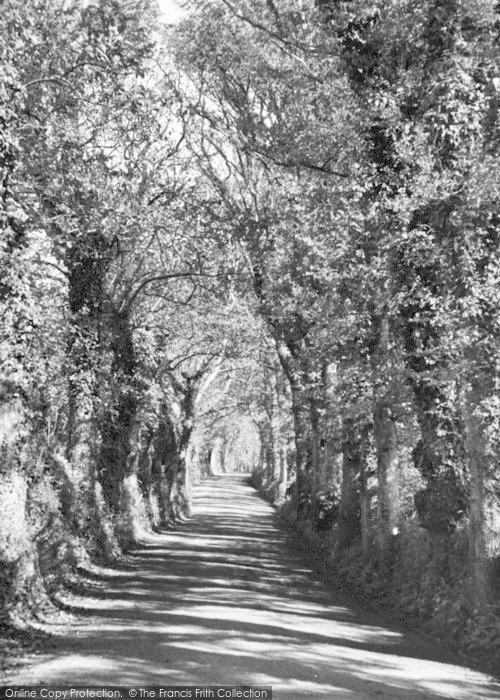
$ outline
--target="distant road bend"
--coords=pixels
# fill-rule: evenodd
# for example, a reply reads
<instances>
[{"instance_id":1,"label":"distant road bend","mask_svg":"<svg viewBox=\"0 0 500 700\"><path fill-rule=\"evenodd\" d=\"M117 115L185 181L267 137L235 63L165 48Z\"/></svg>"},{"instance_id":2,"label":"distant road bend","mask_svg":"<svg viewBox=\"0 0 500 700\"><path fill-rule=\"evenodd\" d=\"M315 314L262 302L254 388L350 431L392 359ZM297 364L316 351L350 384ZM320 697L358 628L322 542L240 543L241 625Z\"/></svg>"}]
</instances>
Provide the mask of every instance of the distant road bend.
<instances>
[{"instance_id":1,"label":"distant road bend","mask_svg":"<svg viewBox=\"0 0 500 700\"><path fill-rule=\"evenodd\" d=\"M426 700L441 698L457 700L500 699L500 686L487 676L448 661L431 642L396 631L371 614L348 605L328 589L311 570L293 543L292 535L275 524L274 511L241 476L212 477L195 489L194 516L175 531L150 536L143 547L132 553L130 568L102 570L102 577L88 572L88 595L71 598L77 612L86 612L61 638L54 650L7 680L20 685L48 684L81 685L272 685L274 698L337 698L341 700L405 699Z\"/></svg>"}]
</instances>

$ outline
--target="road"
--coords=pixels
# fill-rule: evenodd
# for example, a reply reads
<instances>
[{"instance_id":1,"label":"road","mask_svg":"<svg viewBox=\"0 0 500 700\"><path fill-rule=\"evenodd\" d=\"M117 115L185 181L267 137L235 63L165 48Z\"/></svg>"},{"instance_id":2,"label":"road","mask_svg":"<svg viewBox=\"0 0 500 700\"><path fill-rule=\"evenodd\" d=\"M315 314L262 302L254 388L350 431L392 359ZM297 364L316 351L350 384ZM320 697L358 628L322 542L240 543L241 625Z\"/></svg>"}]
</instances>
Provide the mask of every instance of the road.
<instances>
[{"instance_id":1,"label":"road","mask_svg":"<svg viewBox=\"0 0 500 700\"><path fill-rule=\"evenodd\" d=\"M273 509L239 476L221 476L195 487L194 516L174 531L149 536L142 547L131 553L127 567L88 570L85 594L73 595L69 603L78 616L74 624L61 635L55 648L7 680L24 686L36 684L149 685L272 684L274 698L336 698L340 700L406 699L425 700L444 698L459 700L500 699L500 686L487 676L452 662L442 647L394 628L383 618L346 603L343 597L331 592L309 566L304 552L294 544L292 533L277 526Z\"/></svg>"}]
</instances>

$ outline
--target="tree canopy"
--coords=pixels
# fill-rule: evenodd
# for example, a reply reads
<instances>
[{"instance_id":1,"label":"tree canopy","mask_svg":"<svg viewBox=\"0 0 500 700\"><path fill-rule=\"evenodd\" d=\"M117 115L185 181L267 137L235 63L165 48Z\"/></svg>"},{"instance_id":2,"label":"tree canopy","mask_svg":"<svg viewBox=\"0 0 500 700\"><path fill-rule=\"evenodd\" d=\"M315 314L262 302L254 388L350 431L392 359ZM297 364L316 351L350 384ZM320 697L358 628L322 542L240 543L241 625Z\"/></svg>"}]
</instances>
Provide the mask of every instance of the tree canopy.
<instances>
[{"instance_id":1,"label":"tree canopy","mask_svg":"<svg viewBox=\"0 0 500 700\"><path fill-rule=\"evenodd\" d=\"M161 527L189 515L191 483L221 470L252 471L255 483L324 548L350 581L365 581L369 594L391 591L402 607L439 619L446 599L455 629L478 645L480 634L467 622L479 607L494 627L495 574L500 555L499 458L500 434L500 369L499 8L494 0L282 0L188 0L178 24L163 27L154 0L3 0L0 21L0 211L1 415L0 516L1 605L10 617L20 613L41 582L36 572L37 538L48 527L52 539L84 547L93 556L114 556L137 541L141 528ZM442 572L446 556L460 560L465 550L463 581ZM419 548L420 576L408 562Z\"/></svg>"}]
</instances>

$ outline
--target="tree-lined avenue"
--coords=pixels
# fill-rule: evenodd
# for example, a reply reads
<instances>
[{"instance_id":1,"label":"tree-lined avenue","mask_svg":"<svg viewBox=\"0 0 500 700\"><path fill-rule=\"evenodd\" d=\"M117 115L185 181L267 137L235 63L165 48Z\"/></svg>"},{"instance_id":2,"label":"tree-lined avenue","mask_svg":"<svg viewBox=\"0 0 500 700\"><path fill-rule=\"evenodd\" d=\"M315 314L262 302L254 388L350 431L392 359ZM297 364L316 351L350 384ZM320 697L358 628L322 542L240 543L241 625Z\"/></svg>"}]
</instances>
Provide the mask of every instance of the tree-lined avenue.
<instances>
[{"instance_id":1,"label":"tree-lined avenue","mask_svg":"<svg viewBox=\"0 0 500 700\"><path fill-rule=\"evenodd\" d=\"M207 480L195 489L193 517L171 532L153 535L131 555L128 569L94 569L86 594L73 597L72 610L86 613L58 642L56 649L8 680L15 684L128 685L272 685L275 698L337 698L341 700L433 700L442 699L477 700L500 698L500 687L486 676L451 662L438 646L385 625L376 615L347 603L344 597L331 593L312 570L303 549L298 548L291 533L277 524L274 511L241 476L224 475Z\"/></svg>"}]
</instances>

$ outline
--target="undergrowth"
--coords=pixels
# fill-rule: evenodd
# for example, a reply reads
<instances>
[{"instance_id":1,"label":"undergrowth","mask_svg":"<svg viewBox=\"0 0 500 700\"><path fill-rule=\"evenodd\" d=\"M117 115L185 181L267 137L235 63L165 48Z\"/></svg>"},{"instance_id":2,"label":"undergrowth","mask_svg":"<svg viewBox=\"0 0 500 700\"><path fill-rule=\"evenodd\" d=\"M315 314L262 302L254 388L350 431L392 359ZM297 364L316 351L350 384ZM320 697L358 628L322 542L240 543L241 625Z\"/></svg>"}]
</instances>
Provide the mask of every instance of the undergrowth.
<instances>
[{"instance_id":1,"label":"undergrowth","mask_svg":"<svg viewBox=\"0 0 500 700\"><path fill-rule=\"evenodd\" d=\"M303 540L324 561L324 573L328 582L378 608L382 606L397 615L398 620L407 626L438 638L455 650L466 654L470 661L475 660L496 675L500 667L500 602L494 591L490 601L479 610L471 602L467 566L467 544L465 526L454 535L451 543L434 539L413 520L404 524L389 556L381 558L374 543L364 549L359 542L341 552L335 549L335 528L323 532L311 521L296 521L293 503L289 500L278 507L279 518L299 532Z\"/></svg>"}]
</instances>

